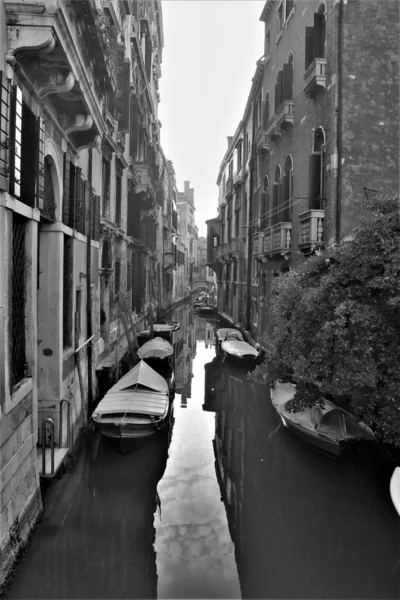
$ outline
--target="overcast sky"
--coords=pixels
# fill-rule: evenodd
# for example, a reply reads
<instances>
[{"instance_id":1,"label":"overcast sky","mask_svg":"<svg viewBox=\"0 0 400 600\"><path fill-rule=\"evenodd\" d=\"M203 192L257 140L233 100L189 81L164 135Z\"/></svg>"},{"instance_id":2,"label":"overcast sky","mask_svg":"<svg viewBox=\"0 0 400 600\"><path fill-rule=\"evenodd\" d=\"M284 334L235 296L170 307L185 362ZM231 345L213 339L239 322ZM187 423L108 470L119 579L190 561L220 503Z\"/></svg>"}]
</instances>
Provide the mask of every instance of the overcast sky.
<instances>
[{"instance_id":1,"label":"overcast sky","mask_svg":"<svg viewBox=\"0 0 400 600\"><path fill-rule=\"evenodd\" d=\"M164 43L160 91L159 118L162 124L161 143L166 157L172 161L175 169L178 190L183 192L183 182L188 179L194 191L197 224L200 236L206 236L205 220L216 216L218 193L216 182L220 165L227 147L227 136L233 135L243 115L257 61L263 54L264 24L259 20L265 0L162 0Z\"/></svg>"}]
</instances>

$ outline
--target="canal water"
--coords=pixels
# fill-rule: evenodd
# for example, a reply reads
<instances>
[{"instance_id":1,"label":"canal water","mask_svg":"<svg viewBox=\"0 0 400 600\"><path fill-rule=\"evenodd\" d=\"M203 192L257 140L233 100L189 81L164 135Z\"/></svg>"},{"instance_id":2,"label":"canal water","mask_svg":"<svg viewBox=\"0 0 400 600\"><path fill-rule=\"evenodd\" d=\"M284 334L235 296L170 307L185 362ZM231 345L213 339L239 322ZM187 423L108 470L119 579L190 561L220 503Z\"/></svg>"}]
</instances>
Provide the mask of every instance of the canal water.
<instances>
[{"instance_id":1,"label":"canal water","mask_svg":"<svg viewBox=\"0 0 400 600\"><path fill-rule=\"evenodd\" d=\"M72 465L45 492L45 512L7 590L5 598L391 598L400 598L400 521L388 495L390 471L376 461L363 459L339 460L323 456L291 435L279 422L265 386L252 384L241 370L216 360L213 342L214 324L195 315L190 306L183 305L171 316L182 324L176 335L174 422L172 433L164 432L140 442L124 442L123 454L112 440L88 435Z\"/></svg>"}]
</instances>

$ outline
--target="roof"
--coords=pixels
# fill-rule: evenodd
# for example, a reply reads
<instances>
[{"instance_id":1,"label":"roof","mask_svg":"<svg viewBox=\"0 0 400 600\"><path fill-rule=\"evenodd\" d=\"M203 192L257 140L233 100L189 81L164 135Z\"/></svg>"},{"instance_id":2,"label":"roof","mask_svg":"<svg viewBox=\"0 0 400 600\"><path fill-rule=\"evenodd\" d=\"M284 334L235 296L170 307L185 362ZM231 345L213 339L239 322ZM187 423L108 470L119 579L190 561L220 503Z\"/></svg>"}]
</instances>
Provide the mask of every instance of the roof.
<instances>
[{"instance_id":1,"label":"roof","mask_svg":"<svg viewBox=\"0 0 400 600\"><path fill-rule=\"evenodd\" d=\"M124 376L107 392L106 397L112 393L119 391L135 391L139 386L156 392L168 394L169 391L167 381L153 369L142 360Z\"/></svg>"},{"instance_id":2,"label":"roof","mask_svg":"<svg viewBox=\"0 0 400 600\"><path fill-rule=\"evenodd\" d=\"M171 344L166 340L160 337L155 337L147 342L142 346L138 349L137 354L141 359L150 358L167 358L173 354L173 348Z\"/></svg>"}]
</instances>

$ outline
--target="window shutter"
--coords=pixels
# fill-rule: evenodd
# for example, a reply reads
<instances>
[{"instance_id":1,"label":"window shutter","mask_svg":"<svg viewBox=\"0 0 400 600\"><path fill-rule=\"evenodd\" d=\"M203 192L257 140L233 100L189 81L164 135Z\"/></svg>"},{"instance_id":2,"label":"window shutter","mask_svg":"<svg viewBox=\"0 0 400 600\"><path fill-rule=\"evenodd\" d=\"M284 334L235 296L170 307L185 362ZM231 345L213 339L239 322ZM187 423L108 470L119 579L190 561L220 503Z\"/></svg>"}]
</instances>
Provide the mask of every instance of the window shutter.
<instances>
[{"instance_id":1,"label":"window shutter","mask_svg":"<svg viewBox=\"0 0 400 600\"><path fill-rule=\"evenodd\" d=\"M282 100L293 100L293 66L290 64L283 64L283 73L282 96Z\"/></svg>"},{"instance_id":2,"label":"window shutter","mask_svg":"<svg viewBox=\"0 0 400 600\"><path fill-rule=\"evenodd\" d=\"M282 193L280 211L280 222L289 222L289 178L287 174L285 174L282 179Z\"/></svg>"},{"instance_id":3,"label":"window shutter","mask_svg":"<svg viewBox=\"0 0 400 600\"><path fill-rule=\"evenodd\" d=\"M314 59L314 27L306 27L305 36L305 71L310 66Z\"/></svg>"},{"instance_id":4,"label":"window shutter","mask_svg":"<svg viewBox=\"0 0 400 600\"><path fill-rule=\"evenodd\" d=\"M267 95L264 105L264 112L263 119L264 131L267 127L269 122L270 117L269 116L269 108L270 110L269 101L269 95Z\"/></svg>"},{"instance_id":5,"label":"window shutter","mask_svg":"<svg viewBox=\"0 0 400 600\"><path fill-rule=\"evenodd\" d=\"M82 225L83 219L83 188L82 171L80 167L76 167L75 197L75 227L78 232L83 233L83 229Z\"/></svg>"},{"instance_id":6,"label":"window shutter","mask_svg":"<svg viewBox=\"0 0 400 600\"><path fill-rule=\"evenodd\" d=\"M282 102L282 71L280 70L277 75L277 82L275 86L275 112L278 112L277 111L280 106Z\"/></svg>"},{"instance_id":7,"label":"window shutter","mask_svg":"<svg viewBox=\"0 0 400 600\"><path fill-rule=\"evenodd\" d=\"M129 124L130 104L129 100L130 92L130 60L125 60L123 64L122 75L123 79L122 84L122 97L118 100L121 108L121 118L119 119L118 130L121 133L129 133Z\"/></svg>"},{"instance_id":8,"label":"window shutter","mask_svg":"<svg viewBox=\"0 0 400 600\"><path fill-rule=\"evenodd\" d=\"M9 131L10 99L10 86L9 81L6 77L4 72L0 71L0 190L4 190L8 192L9 186L9 142L10 138Z\"/></svg>"},{"instance_id":9,"label":"window shutter","mask_svg":"<svg viewBox=\"0 0 400 600\"><path fill-rule=\"evenodd\" d=\"M64 163L63 186L63 201L62 222L66 225L70 226L70 158L67 152L64 155Z\"/></svg>"},{"instance_id":10,"label":"window shutter","mask_svg":"<svg viewBox=\"0 0 400 600\"><path fill-rule=\"evenodd\" d=\"M272 211L272 215L271 224L273 225L279 222L278 220L279 218L279 191L280 185L277 181L273 185Z\"/></svg>"},{"instance_id":11,"label":"window shutter","mask_svg":"<svg viewBox=\"0 0 400 600\"><path fill-rule=\"evenodd\" d=\"M45 165L45 149L44 145L45 137L45 122L40 116L37 120L37 127L38 149L37 172L37 179L36 183L37 187L37 197L36 204L39 209L43 211L44 205L44 187Z\"/></svg>"},{"instance_id":12,"label":"window shutter","mask_svg":"<svg viewBox=\"0 0 400 600\"><path fill-rule=\"evenodd\" d=\"M12 141L12 149L10 159L11 183L11 192L15 197L20 198L21 194L21 172L22 150L22 90L18 87L12 88L11 111L11 117L10 138Z\"/></svg>"},{"instance_id":13,"label":"window shutter","mask_svg":"<svg viewBox=\"0 0 400 600\"><path fill-rule=\"evenodd\" d=\"M309 160L309 209L320 209L320 195L321 173L321 153L312 153Z\"/></svg>"},{"instance_id":14,"label":"window shutter","mask_svg":"<svg viewBox=\"0 0 400 600\"><path fill-rule=\"evenodd\" d=\"M100 237L100 198L99 194L94 196L93 227L93 233L94 231L93 238L94 240L99 241Z\"/></svg>"},{"instance_id":15,"label":"window shutter","mask_svg":"<svg viewBox=\"0 0 400 600\"><path fill-rule=\"evenodd\" d=\"M323 14L315 13L314 14L313 42L314 52L314 58L324 58L325 32L325 17Z\"/></svg>"},{"instance_id":16,"label":"window shutter","mask_svg":"<svg viewBox=\"0 0 400 600\"><path fill-rule=\"evenodd\" d=\"M90 237L91 235L90 223L89 218L90 206L94 207L93 206L92 193L90 183L89 181L85 181L84 200L84 234ZM93 220L93 213L92 218Z\"/></svg>"}]
</instances>

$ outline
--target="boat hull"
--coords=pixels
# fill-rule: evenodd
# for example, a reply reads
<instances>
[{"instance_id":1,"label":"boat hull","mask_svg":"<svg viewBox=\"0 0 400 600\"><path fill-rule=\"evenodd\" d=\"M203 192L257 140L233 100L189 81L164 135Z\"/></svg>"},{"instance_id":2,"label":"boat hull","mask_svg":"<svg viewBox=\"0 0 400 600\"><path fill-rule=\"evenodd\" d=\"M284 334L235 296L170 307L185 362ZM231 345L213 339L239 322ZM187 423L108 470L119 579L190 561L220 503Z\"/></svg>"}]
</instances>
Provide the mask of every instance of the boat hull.
<instances>
[{"instance_id":1,"label":"boat hull","mask_svg":"<svg viewBox=\"0 0 400 600\"><path fill-rule=\"evenodd\" d=\"M343 443L339 441L336 441L314 433L294 423L288 419L277 410L278 413L285 427L300 439L320 450L334 456L339 456L343 454L345 448Z\"/></svg>"},{"instance_id":2,"label":"boat hull","mask_svg":"<svg viewBox=\"0 0 400 600\"><path fill-rule=\"evenodd\" d=\"M219 349L218 354L223 357L223 360L227 360L234 365L241 368L252 369L256 366L257 362L257 357L250 356L250 357L245 356L243 357L239 357Z\"/></svg>"}]
</instances>

